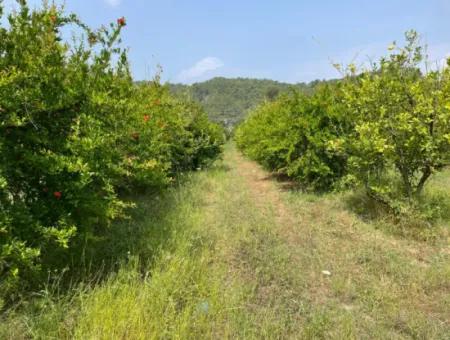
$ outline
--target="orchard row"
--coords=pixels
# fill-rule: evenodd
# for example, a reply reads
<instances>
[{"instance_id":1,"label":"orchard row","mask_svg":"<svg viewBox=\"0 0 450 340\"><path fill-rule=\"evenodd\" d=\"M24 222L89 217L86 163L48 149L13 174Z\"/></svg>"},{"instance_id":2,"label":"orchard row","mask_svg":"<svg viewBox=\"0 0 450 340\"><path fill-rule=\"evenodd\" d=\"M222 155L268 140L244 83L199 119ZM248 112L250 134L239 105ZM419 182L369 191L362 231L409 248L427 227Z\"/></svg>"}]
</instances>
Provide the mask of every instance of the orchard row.
<instances>
[{"instance_id":1,"label":"orchard row","mask_svg":"<svg viewBox=\"0 0 450 340\"><path fill-rule=\"evenodd\" d=\"M0 282L1 298L13 299L15 294L43 281L48 270L74 264L74 252L80 254L87 239L94 237L116 219L125 216L127 208L133 205L121 198L128 192L144 189L162 189L174 181L179 173L207 166L221 152L223 133L220 127L210 122L200 107L193 103L173 98L166 87L161 85L158 78L144 85L135 85L130 74L126 51L120 47L120 33L126 26L126 18L119 18L115 24L94 31L80 21L76 15L68 15L52 5L32 11L23 1L18 11L7 15L7 22L0 29ZM78 39L69 44L62 36L66 26L78 33Z\"/></svg>"},{"instance_id":2,"label":"orchard row","mask_svg":"<svg viewBox=\"0 0 450 340\"><path fill-rule=\"evenodd\" d=\"M389 54L377 63L373 63L365 70L357 70L353 64L345 68L335 65L343 73L343 78L318 87L310 97L296 91L260 105L236 131L236 143L248 156L275 172L287 175L297 180L306 188L321 191L337 190L350 187L362 187L369 196L395 214L400 215L407 211L421 209L423 192L426 184L434 173L443 169L450 164L450 66L431 64L426 60L426 52L416 31L406 32L406 43L403 48L394 44L389 47ZM425 213L427 218L440 213L436 207L431 207Z\"/></svg>"}]
</instances>

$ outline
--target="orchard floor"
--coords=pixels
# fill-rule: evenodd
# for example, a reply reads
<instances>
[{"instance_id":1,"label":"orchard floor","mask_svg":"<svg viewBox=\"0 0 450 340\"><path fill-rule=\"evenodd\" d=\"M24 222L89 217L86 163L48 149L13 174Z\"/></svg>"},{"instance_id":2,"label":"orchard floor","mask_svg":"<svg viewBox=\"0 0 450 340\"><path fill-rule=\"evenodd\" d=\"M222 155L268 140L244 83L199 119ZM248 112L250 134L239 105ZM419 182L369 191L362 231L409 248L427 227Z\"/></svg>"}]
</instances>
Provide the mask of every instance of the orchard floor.
<instances>
[{"instance_id":1,"label":"orchard floor","mask_svg":"<svg viewBox=\"0 0 450 340\"><path fill-rule=\"evenodd\" d=\"M139 198L138 217L115 226L123 256L119 270L100 283L82 285L58 296L51 287L27 307L22 307L5 315L0 326L0 338L148 339L361 339L450 339L450 251L448 235L434 242L419 241L380 229L377 224L363 219L349 210L346 194L312 195L298 192L288 183L278 182L256 164L243 158L232 145L227 145L223 161L218 161L211 169L191 174L179 185L157 199ZM449 185L447 179L439 178L440 185Z\"/></svg>"}]
</instances>

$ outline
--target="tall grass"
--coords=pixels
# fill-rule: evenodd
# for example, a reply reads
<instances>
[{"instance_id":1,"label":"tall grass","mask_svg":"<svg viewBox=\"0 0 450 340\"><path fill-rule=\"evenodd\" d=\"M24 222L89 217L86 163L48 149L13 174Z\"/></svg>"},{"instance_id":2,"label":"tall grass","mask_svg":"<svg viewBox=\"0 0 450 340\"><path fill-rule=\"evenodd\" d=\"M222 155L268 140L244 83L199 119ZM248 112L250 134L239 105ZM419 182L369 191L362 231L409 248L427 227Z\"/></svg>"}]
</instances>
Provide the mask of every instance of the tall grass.
<instances>
[{"instance_id":1,"label":"tall grass","mask_svg":"<svg viewBox=\"0 0 450 340\"><path fill-rule=\"evenodd\" d=\"M60 286L49 286L41 295L29 300L4 315L0 328L0 338L18 339L23 338L59 338L102 339L125 338L140 339L174 337L178 338L211 337L215 334L226 335L230 333L229 326L245 296L245 286L235 284L233 278L228 275L226 264L219 260L226 250L228 242L221 242L221 249L216 245L221 221L217 220L217 212L209 217L204 208L210 204L210 193L214 190L217 202L214 209L222 209L221 205L226 204L227 168L219 162L216 167L205 173L200 172L186 176L179 185L155 200L153 195L148 200L146 195L134 198L139 203L132 219L116 224L103 239L91 240L92 245L87 248L87 266L83 281L59 294Z\"/></svg>"},{"instance_id":2,"label":"tall grass","mask_svg":"<svg viewBox=\"0 0 450 340\"><path fill-rule=\"evenodd\" d=\"M139 207L132 219L117 224L103 240L103 249L91 266L92 273L104 268L98 275L88 274L82 282L76 283L68 290L57 284L5 314L0 322L0 338L11 339L33 338L38 339L204 339L326 339L388 338L447 339L450 331L450 280L450 254L445 239L435 242L406 238L379 228L375 220L367 220L349 210L341 194L314 195L281 190L283 184L274 182L255 164L245 160L229 144L223 162L219 162L210 170L188 175L179 185L155 200L143 195L138 198ZM432 191L447 184L448 178L443 174L428 189Z\"/></svg>"}]
</instances>

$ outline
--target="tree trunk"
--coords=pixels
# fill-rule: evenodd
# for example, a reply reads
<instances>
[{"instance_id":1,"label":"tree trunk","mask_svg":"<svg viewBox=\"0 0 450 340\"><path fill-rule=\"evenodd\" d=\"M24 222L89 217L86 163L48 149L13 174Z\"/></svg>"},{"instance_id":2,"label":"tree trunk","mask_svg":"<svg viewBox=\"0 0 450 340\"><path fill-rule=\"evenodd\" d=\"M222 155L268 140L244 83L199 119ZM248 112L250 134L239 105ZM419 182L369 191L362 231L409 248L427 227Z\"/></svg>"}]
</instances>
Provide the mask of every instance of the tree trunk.
<instances>
[{"instance_id":1,"label":"tree trunk","mask_svg":"<svg viewBox=\"0 0 450 340\"><path fill-rule=\"evenodd\" d=\"M415 193L415 194L417 197L421 195L423 191L426 181L428 180L432 173L431 168L430 166L426 166L423 170L421 179L420 180L416 188Z\"/></svg>"},{"instance_id":2,"label":"tree trunk","mask_svg":"<svg viewBox=\"0 0 450 340\"><path fill-rule=\"evenodd\" d=\"M400 171L403 183L403 186L408 199L411 199L413 195L413 191L412 186L410 179L408 175L408 171L405 168L401 167L399 169Z\"/></svg>"}]
</instances>

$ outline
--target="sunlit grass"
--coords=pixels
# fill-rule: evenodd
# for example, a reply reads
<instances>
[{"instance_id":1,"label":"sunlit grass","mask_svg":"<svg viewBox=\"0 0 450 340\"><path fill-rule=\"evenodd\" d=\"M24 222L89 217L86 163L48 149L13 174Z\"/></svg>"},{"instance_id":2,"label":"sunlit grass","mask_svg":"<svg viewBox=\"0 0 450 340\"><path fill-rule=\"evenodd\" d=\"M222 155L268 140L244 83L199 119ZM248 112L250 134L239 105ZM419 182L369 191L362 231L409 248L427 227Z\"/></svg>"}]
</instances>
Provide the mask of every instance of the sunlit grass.
<instances>
[{"instance_id":1,"label":"sunlit grass","mask_svg":"<svg viewBox=\"0 0 450 340\"><path fill-rule=\"evenodd\" d=\"M351 212L339 194L316 196L281 190L281 184L270 179L254 164L244 160L229 144L224 159L208 171L192 173L181 183L157 200L150 196L138 197L139 207L133 219L115 226L104 242L103 255L117 263L103 281L84 282L67 292L52 288L6 315L0 326L0 338L19 339L25 338L132 339L172 338L179 339L242 339L397 338L446 339L450 331L450 252L446 240L430 243L393 234ZM430 186L442 187L449 179L442 173ZM113 242L111 249L107 251L107 242Z\"/></svg>"}]
</instances>

